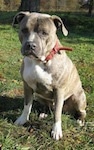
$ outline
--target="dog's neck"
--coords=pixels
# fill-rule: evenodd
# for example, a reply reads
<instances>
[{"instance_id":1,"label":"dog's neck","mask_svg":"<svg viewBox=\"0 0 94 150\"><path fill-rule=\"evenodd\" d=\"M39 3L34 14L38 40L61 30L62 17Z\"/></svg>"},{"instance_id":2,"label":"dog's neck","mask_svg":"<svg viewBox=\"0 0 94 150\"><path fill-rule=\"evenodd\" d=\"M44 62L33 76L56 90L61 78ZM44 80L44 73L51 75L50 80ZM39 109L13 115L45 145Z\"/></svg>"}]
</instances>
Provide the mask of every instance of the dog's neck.
<instances>
[{"instance_id":1,"label":"dog's neck","mask_svg":"<svg viewBox=\"0 0 94 150\"><path fill-rule=\"evenodd\" d=\"M60 52L61 50L65 50L72 51L72 48L65 47L61 46L60 45L57 41L54 47L46 57L45 60L45 62L47 62L53 58L55 54Z\"/></svg>"}]
</instances>

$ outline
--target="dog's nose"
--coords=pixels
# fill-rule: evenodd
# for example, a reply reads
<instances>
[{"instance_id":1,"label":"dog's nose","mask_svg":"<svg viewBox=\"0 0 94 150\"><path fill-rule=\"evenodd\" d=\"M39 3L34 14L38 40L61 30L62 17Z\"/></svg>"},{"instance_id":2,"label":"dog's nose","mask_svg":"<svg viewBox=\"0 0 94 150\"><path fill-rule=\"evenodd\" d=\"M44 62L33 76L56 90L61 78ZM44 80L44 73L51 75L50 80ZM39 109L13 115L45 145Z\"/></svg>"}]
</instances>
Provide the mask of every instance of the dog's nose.
<instances>
[{"instance_id":1,"label":"dog's nose","mask_svg":"<svg viewBox=\"0 0 94 150\"><path fill-rule=\"evenodd\" d=\"M36 43L30 41L29 40L26 44L27 49L30 50L35 50L37 46Z\"/></svg>"}]
</instances>

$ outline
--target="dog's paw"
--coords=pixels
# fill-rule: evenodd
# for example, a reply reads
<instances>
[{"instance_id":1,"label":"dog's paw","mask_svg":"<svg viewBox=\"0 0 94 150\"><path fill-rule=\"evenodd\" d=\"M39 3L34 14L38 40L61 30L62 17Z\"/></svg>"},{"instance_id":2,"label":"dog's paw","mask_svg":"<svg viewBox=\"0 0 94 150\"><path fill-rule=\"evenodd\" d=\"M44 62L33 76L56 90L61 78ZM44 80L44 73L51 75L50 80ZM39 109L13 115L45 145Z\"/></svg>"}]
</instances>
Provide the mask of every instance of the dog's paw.
<instances>
[{"instance_id":1,"label":"dog's paw","mask_svg":"<svg viewBox=\"0 0 94 150\"><path fill-rule=\"evenodd\" d=\"M85 123L86 122L78 119L77 122L81 128L82 127L83 127Z\"/></svg>"},{"instance_id":2,"label":"dog's paw","mask_svg":"<svg viewBox=\"0 0 94 150\"><path fill-rule=\"evenodd\" d=\"M24 125L28 120L26 119L28 118L23 115L23 114L13 123L16 125Z\"/></svg>"},{"instance_id":3,"label":"dog's paw","mask_svg":"<svg viewBox=\"0 0 94 150\"><path fill-rule=\"evenodd\" d=\"M52 138L53 136L53 139L58 140L62 138L62 133L61 122L56 122L53 126L53 127L51 134Z\"/></svg>"},{"instance_id":4,"label":"dog's paw","mask_svg":"<svg viewBox=\"0 0 94 150\"><path fill-rule=\"evenodd\" d=\"M39 118L39 119L43 119L47 117L48 115L44 113L40 113Z\"/></svg>"}]
</instances>

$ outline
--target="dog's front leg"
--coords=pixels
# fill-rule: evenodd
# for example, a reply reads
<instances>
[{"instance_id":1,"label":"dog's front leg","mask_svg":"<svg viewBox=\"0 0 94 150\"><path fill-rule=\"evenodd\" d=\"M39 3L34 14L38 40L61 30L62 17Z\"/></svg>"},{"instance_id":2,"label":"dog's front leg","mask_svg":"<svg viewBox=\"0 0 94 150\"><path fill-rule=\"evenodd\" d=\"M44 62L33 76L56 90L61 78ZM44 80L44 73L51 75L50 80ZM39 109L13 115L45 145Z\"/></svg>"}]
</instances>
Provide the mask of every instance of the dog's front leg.
<instances>
[{"instance_id":1,"label":"dog's front leg","mask_svg":"<svg viewBox=\"0 0 94 150\"><path fill-rule=\"evenodd\" d=\"M53 139L58 140L62 138L62 128L61 123L62 125L61 121L62 109L64 102L64 96L61 89L58 89L54 91L55 93L55 98L54 96L55 102L55 106L54 119L54 123L53 128L51 134L53 138Z\"/></svg>"},{"instance_id":2,"label":"dog's front leg","mask_svg":"<svg viewBox=\"0 0 94 150\"><path fill-rule=\"evenodd\" d=\"M33 99L33 91L25 82L24 84L24 107L23 111L21 115L15 122L16 125L22 125L26 123L29 119L29 116L31 111Z\"/></svg>"}]
</instances>

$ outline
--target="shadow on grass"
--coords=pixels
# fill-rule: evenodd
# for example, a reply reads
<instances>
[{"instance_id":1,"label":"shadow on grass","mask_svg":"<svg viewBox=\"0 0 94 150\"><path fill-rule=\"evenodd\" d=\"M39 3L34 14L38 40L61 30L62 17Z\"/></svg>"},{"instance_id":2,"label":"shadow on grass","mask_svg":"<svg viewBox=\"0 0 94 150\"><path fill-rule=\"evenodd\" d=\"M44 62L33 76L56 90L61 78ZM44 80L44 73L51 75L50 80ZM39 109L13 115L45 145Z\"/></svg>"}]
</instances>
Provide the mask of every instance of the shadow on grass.
<instances>
[{"instance_id":1,"label":"shadow on grass","mask_svg":"<svg viewBox=\"0 0 94 150\"><path fill-rule=\"evenodd\" d=\"M11 98L6 96L0 96L0 118L5 118L3 119L7 118L9 122L10 120L14 121L15 120L17 115L19 111L17 111L23 108L23 98L17 98L19 97L15 98Z\"/></svg>"},{"instance_id":2,"label":"shadow on grass","mask_svg":"<svg viewBox=\"0 0 94 150\"><path fill-rule=\"evenodd\" d=\"M8 11L10 12L6 11L0 11L0 24L11 24L13 19L13 18L17 12L18 11Z\"/></svg>"},{"instance_id":3,"label":"shadow on grass","mask_svg":"<svg viewBox=\"0 0 94 150\"><path fill-rule=\"evenodd\" d=\"M76 44L94 44L94 40L93 36L88 39L90 40L84 40L84 41L80 39L75 38L77 39L75 39L72 35L72 38L70 39L65 40L68 42L66 43L70 43L71 45L71 43ZM85 38L87 36L80 36ZM71 39L73 38L73 40ZM88 35L88 37L89 37L89 36Z\"/></svg>"},{"instance_id":4,"label":"shadow on grass","mask_svg":"<svg viewBox=\"0 0 94 150\"><path fill-rule=\"evenodd\" d=\"M0 118L6 119L6 117L9 122L12 120L14 122L17 118L22 112L23 107L24 103L24 101L23 97L17 97L13 98L5 96L0 96ZM36 113L37 110L38 116L41 112L44 113L42 112L46 113L49 113L49 108L46 106L42 104L37 101L33 101L33 105L32 110L33 113Z\"/></svg>"},{"instance_id":5,"label":"shadow on grass","mask_svg":"<svg viewBox=\"0 0 94 150\"><path fill-rule=\"evenodd\" d=\"M20 110L23 105L23 99L21 98L16 97L18 98L12 98L5 96L0 96L0 112L6 111L6 112L10 110L15 110L19 108Z\"/></svg>"},{"instance_id":6,"label":"shadow on grass","mask_svg":"<svg viewBox=\"0 0 94 150\"><path fill-rule=\"evenodd\" d=\"M18 97L12 98L5 96L0 96L0 124L1 122L0 127L0 129L4 129L3 130L2 136L3 135L5 131L9 132L10 131L10 127L13 131L15 131L14 135L13 133L8 133L11 134L13 137L16 132L16 135L19 139L19 135L23 137L27 137L29 134L29 136L33 134L35 138L36 137L37 138L40 132L48 131L45 133L49 134L48 133L50 134L51 128L50 129L51 120L49 117L48 120L43 120L39 119L38 114L39 111L44 109L43 105L42 105L39 103L35 101L34 100L32 111L32 115L30 117L30 121L25 123L23 127L25 128L19 128L15 126L15 129L13 125L15 121L21 114L23 106L23 99L22 97ZM8 125L9 122L9 127Z\"/></svg>"}]
</instances>

